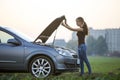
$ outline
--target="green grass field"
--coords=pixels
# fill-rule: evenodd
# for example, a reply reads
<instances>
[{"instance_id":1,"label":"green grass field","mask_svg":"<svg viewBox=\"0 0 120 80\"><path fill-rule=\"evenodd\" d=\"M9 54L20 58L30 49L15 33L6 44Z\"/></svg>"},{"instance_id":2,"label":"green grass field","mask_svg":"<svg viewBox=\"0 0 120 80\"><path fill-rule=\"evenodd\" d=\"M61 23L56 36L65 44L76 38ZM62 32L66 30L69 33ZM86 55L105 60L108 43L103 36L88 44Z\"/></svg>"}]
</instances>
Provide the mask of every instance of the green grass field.
<instances>
[{"instance_id":1,"label":"green grass field","mask_svg":"<svg viewBox=\"0 0 120 80\"><path fill-rule=\"evenodd\" d=\"M70 72L64 73L58 76L51 76L45 79L38 79L31 76L31 74L27 73L0 73L0 80L120 80L120 58L110 57L99 57L93 56L95 57L88 57L91 64L93 74L92 72L92 75L88 75L87 73L87 69L85 66L85 72L86 72L84 76L80 77L82 76L79 76L79 72Z\"/></svg>"}]
</instances>

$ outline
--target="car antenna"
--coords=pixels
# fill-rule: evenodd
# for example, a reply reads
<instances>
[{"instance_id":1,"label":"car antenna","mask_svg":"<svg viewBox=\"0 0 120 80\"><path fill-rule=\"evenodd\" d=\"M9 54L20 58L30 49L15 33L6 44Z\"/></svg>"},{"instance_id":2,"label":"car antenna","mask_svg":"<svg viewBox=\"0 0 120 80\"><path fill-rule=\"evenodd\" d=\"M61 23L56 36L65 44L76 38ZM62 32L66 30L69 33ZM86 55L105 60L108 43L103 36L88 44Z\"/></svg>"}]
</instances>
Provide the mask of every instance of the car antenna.
<instances>
[{"instance_id":1,"label":"car antenna","mask_svg":"<svg viewBox=\"0 0 120 80\"><path fill-rule=\"evenodd\" d=\"M56 29L53 41L52 45L54 46L54 44L57 32L57 29Z\"/></svg>"}]
</instances>

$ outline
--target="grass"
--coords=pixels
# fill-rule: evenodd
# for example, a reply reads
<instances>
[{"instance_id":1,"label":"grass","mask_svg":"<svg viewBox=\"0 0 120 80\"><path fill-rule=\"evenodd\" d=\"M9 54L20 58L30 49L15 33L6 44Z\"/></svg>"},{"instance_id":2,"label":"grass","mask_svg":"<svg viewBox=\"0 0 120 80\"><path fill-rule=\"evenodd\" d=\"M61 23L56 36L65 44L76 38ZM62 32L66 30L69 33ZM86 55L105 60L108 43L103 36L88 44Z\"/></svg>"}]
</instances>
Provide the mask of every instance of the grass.
<instances>
[{"instance_id":1,"label":"grass","mask_svg":"<svg viewBox=\"0 0 120 80\"><path fill-rule=\"evenodd\" d=\"M94 56L96 57L89 57L90 63L91 63L92 71L96 73L107 73L117 71L115 70L120 69L120 58L112 57L98 57Z\"/></svg>"},{"instance_id":2,"label":"grass","mask_svg":"<svg viewBox=\"0 0 120 80\"><path fill-rule=\"evenodd\" d=\"M110 57L99 57L93 56L95 57L88 57L91 64L92 69L93 73L93 74L89 76L87 73L87 69L85 66L85 72L86 72L84 76L79 76L79 72L70 72L64 73L58 76L51 76L45 79L39 79L32 77L30 73L0 73L0 80L120 80L120 58Z\"/></svg>"}]
</instances>

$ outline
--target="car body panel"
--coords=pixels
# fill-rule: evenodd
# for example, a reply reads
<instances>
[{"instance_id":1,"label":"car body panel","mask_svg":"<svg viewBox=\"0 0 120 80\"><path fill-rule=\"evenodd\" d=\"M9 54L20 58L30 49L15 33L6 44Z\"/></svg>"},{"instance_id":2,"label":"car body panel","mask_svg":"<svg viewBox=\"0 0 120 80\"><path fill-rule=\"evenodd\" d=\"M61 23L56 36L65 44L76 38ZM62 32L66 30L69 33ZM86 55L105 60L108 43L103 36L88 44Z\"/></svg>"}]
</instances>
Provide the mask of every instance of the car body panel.
<instances>
[{"instance_id":1,"label":"car body panel","mask_svg":"<svg viewBox=\"0 0 120 80\"><path fill-rule=\"evenodd\" d=\"M1 66L0 67L4 68L8 68L19 63L23 63L24 53L24 47L22 46L15 46L11 44L0 44L0 64ZM7 65L8 65L10 66L5 66ZM4 64L5 62L5 65Z\"/></svg>"}]
</instances>

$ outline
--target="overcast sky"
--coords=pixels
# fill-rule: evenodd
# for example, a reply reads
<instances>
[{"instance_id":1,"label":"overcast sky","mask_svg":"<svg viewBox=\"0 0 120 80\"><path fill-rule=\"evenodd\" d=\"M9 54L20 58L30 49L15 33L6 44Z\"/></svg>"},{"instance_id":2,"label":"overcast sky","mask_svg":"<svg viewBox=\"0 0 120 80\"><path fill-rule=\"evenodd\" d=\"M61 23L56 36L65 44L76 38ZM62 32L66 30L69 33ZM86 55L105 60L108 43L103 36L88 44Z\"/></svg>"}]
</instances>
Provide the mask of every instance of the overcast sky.
<instances>
[{"instance_id":1,"label":"overcast sky","mask_svg":"<svg viewBox=\"0 0 120 80\"><path fill-rule=\"evenodd\" d=\"M115 28L119 28L120 26L120 0L0 0L0 25L18 29L18 30L23 32L28 35L34 38L38 36L51 21L60 16L65 15L67 19L69 25L73 27L77 27L75 21L76 18L80 16L82 16L85 20L89 27L93 27L94 29L98 29ZM62 26L60 26L57 32L57 38L61 38L66 40L67 42L71 37L71 33L73 33Z\"/></svg>"}]
</instances>

